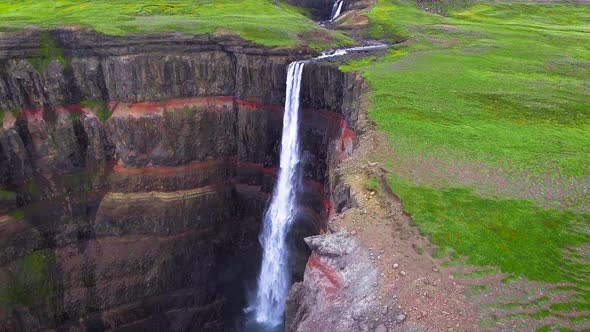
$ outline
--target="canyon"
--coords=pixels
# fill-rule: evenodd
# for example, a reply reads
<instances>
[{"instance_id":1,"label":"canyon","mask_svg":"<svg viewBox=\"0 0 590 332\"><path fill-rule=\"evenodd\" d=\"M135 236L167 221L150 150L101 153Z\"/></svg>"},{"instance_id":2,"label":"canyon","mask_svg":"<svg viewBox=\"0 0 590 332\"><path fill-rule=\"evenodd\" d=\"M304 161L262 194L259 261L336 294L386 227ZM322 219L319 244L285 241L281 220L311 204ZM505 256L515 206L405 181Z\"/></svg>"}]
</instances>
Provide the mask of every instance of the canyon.
<instances>
[{"instance_id":1,"label":"canyon","mask_svg":"<svg viewBox=\"0 0 590 332\"><path fill-rule=\"evenodd\" d=\"M231 332L487 330L586 330L590 328L588 178L587 91L587 48L578 47L588 34L588 9L581 4L549 2L481 2L340 0L86 1L70 0L0 1L0 331L224 331Z\"/></svg>"},{"instance_id":2,"label":"canyon","mask_svg":"<svg viewBox=\"0 0 590 332\"><path fill-rule=\"evenodd\" d=\"M191 36L175 33L149 35L107 36L83 29L33 30L0 34L0 108L5 111L0 137L0 185L7 189L0 198L0 284L0 331L34 330L52 328L75 330L239 330L240 318L259 268L261 251L258 241L263 215L275 182L278 168L287 65L292 61L317 56L310 48L263 48L232 36ZM294 281L301 281L311 251L302 238L326 232L328 215L354 205L347 184L341 181L336 167L342 159L351 154L362 128L357 125L366 84L358 74L341 72L333 62L313 62L306 65L301 85L301 166L304 178L296 216L287 239L291 254L289 266Z\"/></svg>"}]
</instances>

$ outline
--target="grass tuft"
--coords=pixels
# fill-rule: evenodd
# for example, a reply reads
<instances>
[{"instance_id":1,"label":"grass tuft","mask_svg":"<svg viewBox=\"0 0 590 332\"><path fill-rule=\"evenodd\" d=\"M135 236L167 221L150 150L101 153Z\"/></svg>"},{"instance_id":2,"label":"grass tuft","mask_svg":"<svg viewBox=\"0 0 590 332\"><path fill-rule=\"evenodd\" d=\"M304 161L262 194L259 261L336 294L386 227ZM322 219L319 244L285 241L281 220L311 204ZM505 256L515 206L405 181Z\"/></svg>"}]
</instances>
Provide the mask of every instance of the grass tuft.
<instances>
[{"instance_id":1,"label":"grass tuft","mask_svg":"<svg viewBox=\"0 0 590 332\"><path fill-rule=\"evenodd\" d=\"M112 114L112 111L108 109L106 102L102 101L93 101L85 100L80 102L81 105L89 109L94 112L94 113L101 122L104 123L109 119Z\"/></svg>"},{"instance_id":2,"label":"grass tuft","mask_svg":"<svg viewBox=\"0 0 590 332\"><path fill-rule=\"evenodd\" d=\"M40 44L40 52L39 56L29 59L30 62L35 69L40 73L44 72L50 64L50 63L54 61L58 61L62 66L66 66L67 62L62 53L62 51L57 45L55 41L48 32L41 33Z\"/></svg>"},{"instance_id":3,"label":"grass tuft","mask_svg":"<svg viewBox=\"0 0 590 332\"><path fill-rule=\"evenodd\" d=\"M54 287L49 276L51 268L55 259L53 253L47 250L40 250L32 253L16 262L16 267L12 272L11 280L0 287L0 303L11 306L16 305L20 305L31 306L36 303L43 301L54 295L55 291Z\"/></svg>"}]
</instances>

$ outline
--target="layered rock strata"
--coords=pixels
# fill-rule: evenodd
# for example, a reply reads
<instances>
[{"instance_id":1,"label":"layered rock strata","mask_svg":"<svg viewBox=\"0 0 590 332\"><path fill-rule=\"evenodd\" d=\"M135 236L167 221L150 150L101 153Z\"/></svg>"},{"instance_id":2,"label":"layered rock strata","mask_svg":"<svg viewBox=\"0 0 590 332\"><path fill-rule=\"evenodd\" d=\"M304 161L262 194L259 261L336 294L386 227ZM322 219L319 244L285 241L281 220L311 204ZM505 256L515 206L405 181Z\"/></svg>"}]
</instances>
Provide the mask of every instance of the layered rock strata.
<instances>
[{"instance_id":1,"label":"layered rock strata","mask_svg":"<svg viewBox=\"0 0 590 332\"><path fill-rule=\"evenodd\" d=\"M229 328L244 304L247 282L254 280L260 253L257 236L265 207L273 187L277 171L287 64L294 59L309 56L309 51L259 48L234 38L166 34L147 36L110 37L82 30L59 30L50 32L30 31L0 35L0 111L3 115L0 136L0 282L0 331L17 331L61 327L76 330L116 329L217 331ZM309 251L300 239L320 232L329 213L348 204L347 191L333 175L333 167L353 149L361 82L355 74L343 74L330 64L312 63L306 67L302 90L304 182L298 217L292 236L294 278L300 281Z\"/></svg>"}]
</instances>

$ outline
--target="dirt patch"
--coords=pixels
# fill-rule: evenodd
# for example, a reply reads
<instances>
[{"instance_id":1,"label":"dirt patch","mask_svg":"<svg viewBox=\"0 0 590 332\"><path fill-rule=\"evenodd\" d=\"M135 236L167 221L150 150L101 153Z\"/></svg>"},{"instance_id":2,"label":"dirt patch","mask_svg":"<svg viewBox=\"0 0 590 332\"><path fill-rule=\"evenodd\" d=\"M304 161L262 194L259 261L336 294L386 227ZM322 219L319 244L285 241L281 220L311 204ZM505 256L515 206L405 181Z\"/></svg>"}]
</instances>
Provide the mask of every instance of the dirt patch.
<instances>
[{"instance_id":1,"label":"dirt patch","mask_svg":"<svg viewBox=\"0 0 590 332\"><path fill-rule=\"evenodd\" d=\"M577 177L562 175L557 168L554 174L546 174L534 175L521 172L511 172L482 162L461 160L448 160L441 158L420 155L410 156L403 156L390 152L379 155L385 156L395 165L396 173L403 177L411 180L418 185L425 184L433 186L450 184L463 187L476 188L477 193L485 197L491 197L500 196L509 198L528 199L545 208L569 209L580 212L590 212L590 202L590 176Z\"/></svg>"},{"instance_id":2,"label":"dirt patch","mask_svg":"<svg viewBox=\"0 0 590 332\"><path fill-rule=\"evenodd\" d=\"M329 229L347 233L358 238L370 255L372 263L380 270L381 287L379 298L383 307L383 322L389 330L456 330L463 331L486 330L524 330L537 329L547 326L572 328L577 330L590 328L590 312L567 312L557 315L549 309L552 305L567 302L580 293L580 289L564 284L551 284L532 282L523 278L514 279L492 267L487 268L468 266L463 261L435 257L436 247L412 222L411 216L404 211L403 202L387 184L385 177L388 171L383 165L371 160L381 160L383 156L390 156L392 149L388 137L379 133L365 118L365 133L353 155L341 164L338 170L351 189L351 196L357 206L330 217ZM428 165L414 164L418 169L423 168L416 176L428 174L427 169L434 172L431 176L443 176L442 172ZM588 248L574 248L576 252L587 253ZM387 308L389 303L395 303L396 308Z\"/></svg>"},{"instance_id":3,"label":"dirt patch","mask_svg":"<svg viewBox=\"0 0 590 332\"><path fill-rule=\"evenodd\" d=\"M474 330L479 326L479 311L466 298L464 293L469 287L469 283L454 277L455 268L447 268L431 256L433 248L427 238L421 235L417 227L411 225L411 216L404 212L401 200L386 184L384 180L379 183L381 188L377 190L367 187L367 180L375 177L381 179L385 171L379 164L370 162L370 155L382 146L383 137L371 132L361 139L361 143L352 157L343 163L340 170L345 176L346 183L350 184L353 198L359 206L333 217L330 223L332 228L348 232L358 237L370 253L373 262L381 271L382 286L380 298L384 307L393 300L397 303L396 317L384 318L389 328L403 328L409 330L445 330L449 329Z\"/></svg>"}]
</instances>

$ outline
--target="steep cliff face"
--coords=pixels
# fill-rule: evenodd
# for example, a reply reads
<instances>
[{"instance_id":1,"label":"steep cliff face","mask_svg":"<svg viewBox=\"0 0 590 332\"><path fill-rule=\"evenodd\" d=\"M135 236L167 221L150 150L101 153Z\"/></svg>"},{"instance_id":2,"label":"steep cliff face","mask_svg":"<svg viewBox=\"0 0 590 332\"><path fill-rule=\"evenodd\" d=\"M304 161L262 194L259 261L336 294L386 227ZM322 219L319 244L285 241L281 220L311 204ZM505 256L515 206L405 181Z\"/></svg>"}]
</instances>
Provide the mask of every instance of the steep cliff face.
<instances>
[{"instance_id":1,"label":"steep cliff face","mask_svg":"<svg viewBox=\"0 0 590 332\"><path fill-rule=\"evenodd\" d=\"M0 197L0 330L14 331L63 326L77 330L110 329L138 329L213 330L228 329L244 304L247 284L253 280L261 257L257 238L264 209L277 174L287 63L311 55L309 51L259 48L230 37L210 37L167 34L148 36L109 37L82 30L60 30L51 32L31 31L0 35L0 109L3 113L3 125L0 131L0 186L4 189ZM301 238L320 232L333 205L337 210L349 203L346 191L333 175L333 167L353 148L362 82L356 75L340 73L332 64L312 63L306 65L302 93L302 130L305 179L298 220L292 234L292 273L300 280L309 252Z\"/></svg>"}]
</instances>

